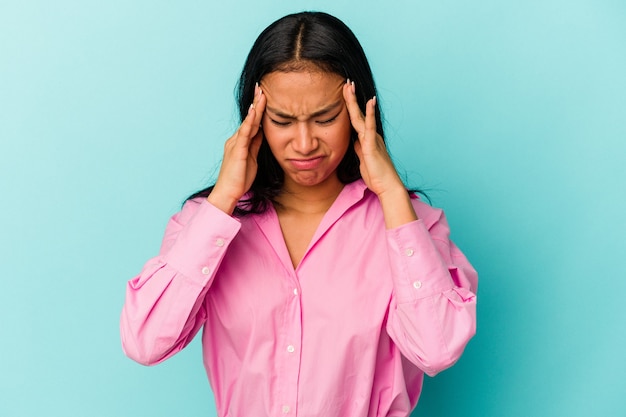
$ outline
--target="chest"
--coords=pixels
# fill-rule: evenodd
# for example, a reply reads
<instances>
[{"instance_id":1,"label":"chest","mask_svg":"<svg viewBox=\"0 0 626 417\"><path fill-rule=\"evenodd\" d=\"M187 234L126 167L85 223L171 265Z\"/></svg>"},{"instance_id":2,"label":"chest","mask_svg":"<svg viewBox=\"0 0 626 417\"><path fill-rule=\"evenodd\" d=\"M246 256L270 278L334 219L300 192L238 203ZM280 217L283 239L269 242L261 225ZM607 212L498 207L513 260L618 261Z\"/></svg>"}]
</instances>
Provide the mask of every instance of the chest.
<instances>
[{"instance_id":1,"label":"chest","mask_svg":"<svg viewBox=\"0 0 626 417\"><path fill-rule=\"evenodd\" d=\"M339 221L322 230L309 225L304 228L307 232L304 238L297 235L284 234L278 229L271 233L252 224L245 225L230 246L208 295L207 306L210 320L215 320L214 324L228 329L231 336L238 334L244 339L257 328L266 327L280 328L297 316L307 328L326 332L341 331L343 335L367 333L379 328L386 313L392 290L391 271L388 259L384 224L363 219L357 222ZM294 253L300 258L295 269L292 263ZM288 245L293 245L294 252L288 250ZM344 328L350 322L350 329Z\"/></svg>"},{"instance_id":2,"label":"chest","mask_svg":"<svg viewBox=\"0 0 626 417\"><path fill-rule=\"evenodd\" d=\"M279 215L278 220L284 242L292 264L293 268L297 269L318 228L323 217L320 213L319 215Z\"/></svg>"}]
</instances>

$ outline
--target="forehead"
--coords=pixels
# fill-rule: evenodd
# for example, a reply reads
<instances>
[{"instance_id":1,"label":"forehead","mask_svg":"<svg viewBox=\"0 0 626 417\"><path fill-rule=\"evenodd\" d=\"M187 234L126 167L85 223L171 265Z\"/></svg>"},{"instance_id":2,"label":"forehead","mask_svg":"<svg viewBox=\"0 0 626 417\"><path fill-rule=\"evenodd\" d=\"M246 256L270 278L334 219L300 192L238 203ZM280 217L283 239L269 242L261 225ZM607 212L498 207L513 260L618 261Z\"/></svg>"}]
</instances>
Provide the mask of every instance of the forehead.
<instances>
[{"instance_id":1,"label":"forehead","mask_svg":"<svg viewBox=\"0 0 626 417\"><path fill-rule=\"evenodd\" d=\"M305 70L287 72L275 71L264 76L260 83L267 100L268 107L298 115L304 115L308 112L312 112L342 99L342 87L345 81L339 74L320 71Z\"/></svg>"}]
</instances>

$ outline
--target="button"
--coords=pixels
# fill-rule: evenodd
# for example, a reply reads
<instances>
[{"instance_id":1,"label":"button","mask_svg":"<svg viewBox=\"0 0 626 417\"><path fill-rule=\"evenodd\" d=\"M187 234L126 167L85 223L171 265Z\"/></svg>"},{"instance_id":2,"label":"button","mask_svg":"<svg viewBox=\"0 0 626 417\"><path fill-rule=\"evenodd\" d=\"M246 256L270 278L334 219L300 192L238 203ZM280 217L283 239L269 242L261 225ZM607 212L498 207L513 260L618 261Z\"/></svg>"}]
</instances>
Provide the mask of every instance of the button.
<instances>
[{"instance_id":1,"label":"button","mask_svg":"<svg viewBox=\"0 0 626 417\"><path fill-rule=\"evenodd\" d=\"M223 247L225 243L224 239L218 238L215 243L217 247Z\"/></svg>"},{"instance_id":2,"label":"button","mask_svg":"<svg viewBox=\"0 0 626 417\"><path fill-rule=\"evenodd\" d=\"M210 274L210 268L209 268L205 266L206 267L203 267L201 271L202 273L202 274L206 275Z\"/></svg>"},{"instance_id":3,"label":"button","mask_svg":"<svg viewBox=\"0 0 626 417\"><path fill-rule=\"evenodd\" d=\"M284 414L288 414L290 411L290 407L288 405L284 405L282 408L282 413Z\"/></svg>"},{"instance_id":4,"label":"button","mask_svg":"<svg viewBox=\"0 0 626 417\"><path fill-rule=\"evenodd\" d=\"M289 353L293 353L295 350L294 346L293 345L289 345L287 348L287 350Z\"/></svg>"},{"instance_id":5,"label":"button","mask_svg":"<svg viewBox=\"0 0 626 417\"><path fill-rule=\"evenodd\" d=\"M414 254L414 250L412 249L406 249L405 251L405 255L408 257L410 257Z\"/></svg>"},{"instance_id":6,"label":"button","mask_svg":"<svg viewBox=\"0 0 626 417\"><path fill-rule=\"evenodd\" d=\"M420 289L422 285L421 281L415 281L413 284L414 288L419 289Z\"/></svg>"},{"instance_id":7,"label":"button","mask_svg":"<svg viewBox=\"0 0 626 417\"><path fill-rule=\"evenodd\" d=\"M296 295L297 297L298 293L298 289L296 288L295 287L293 291L294 295Z\"/></svg>"}]
</instances>

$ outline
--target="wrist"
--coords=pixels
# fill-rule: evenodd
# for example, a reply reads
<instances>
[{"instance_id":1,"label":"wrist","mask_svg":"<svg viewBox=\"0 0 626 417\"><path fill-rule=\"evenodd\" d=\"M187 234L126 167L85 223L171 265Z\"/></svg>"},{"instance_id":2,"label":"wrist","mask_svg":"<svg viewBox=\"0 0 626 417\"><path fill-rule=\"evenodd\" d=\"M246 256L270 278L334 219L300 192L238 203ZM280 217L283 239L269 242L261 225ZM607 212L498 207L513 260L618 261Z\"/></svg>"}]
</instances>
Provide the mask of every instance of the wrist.
<instances>
[{"instance_id":1,"label":"wrist","mask_svg":"<svg viewBox=\"0 0 626 417\"><path fill-rule=\"evenodd\" d=\"M236 206L238 200L231 197L226 196L218 192L214 189L211 193L207 198L208 202L228 215L232 215Z\"/></svg>"},{"instance_id":2,"label":"wrist","mask_svg":"<svg viewBox=\"0 0 626 417\"><path fill-rule=\"evenodd\" d=\"M379 192L377 195L380 201L387 200L395 201L402 200L408 197L408 192L402 181L398 179L398 180L393 182L393 184L385 187L383 191Z\"/></svg>"},{"instance_id":3,"label":"wrist","mask_svg":"<svg viewBox=\"0 0 626 417\"><path fill-rule=\"evenodd\" d=\"M402 188L387 191L378 195L378 197L382 207L385 223L387 229L393 229L419 219L413 207L408 191L402 185Z\"/></svg>"}]
</instances>

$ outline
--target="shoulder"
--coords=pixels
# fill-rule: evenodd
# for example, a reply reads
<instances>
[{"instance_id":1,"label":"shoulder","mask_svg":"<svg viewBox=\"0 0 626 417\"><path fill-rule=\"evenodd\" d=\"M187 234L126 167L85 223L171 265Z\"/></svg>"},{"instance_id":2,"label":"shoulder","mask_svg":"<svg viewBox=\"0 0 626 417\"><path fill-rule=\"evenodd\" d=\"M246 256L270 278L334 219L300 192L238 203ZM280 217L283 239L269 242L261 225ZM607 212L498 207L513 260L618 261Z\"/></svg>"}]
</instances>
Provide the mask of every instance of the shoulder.
<instances>
[{"instance_id":1,"label":"shoulder","mask_svg":"<svg viewBox=\"0 0 626 417\"><path fill-rule=\"evenodd\" d=\"M207 201L206 197L199 197L185 201L181 210L172 217L173 220L184 225L194 218L216 218L225 222L233 220L239 223L243 223L249 219L266 214L264 213L258 214L252 213L242 216L229 215L217 208Z\"/></svg>"},{"instance_id":2,"label":"shoulder","mask_svg":"<svg viewBox=\"0 0 626 417\"><path fill-rule=\"evenodd\" d=\"M422 201L419 197L412 195L411 198L411 202L418 217L420 219L424 222L425 226L429 229L435 224L441 220L444 216L443 210L439 208L433 207L426 203Z\"/></svg>"},{"instance_id":3,"label":"shoulder","mask_svg":"<svg viewBox=\"0 0 626 417\"><path fill-rule=\"evenodd\" d=\"M419 219L421 219L425 226L429 229L434 225L444 219L444 214L442 209L433 207L420 199L420 197L412 193L410 195L412 205ZM368 209L377 215L382 217L382 209L378 197L368 189L364 191L363 201Z\"/></svg>"}]
</instances>

